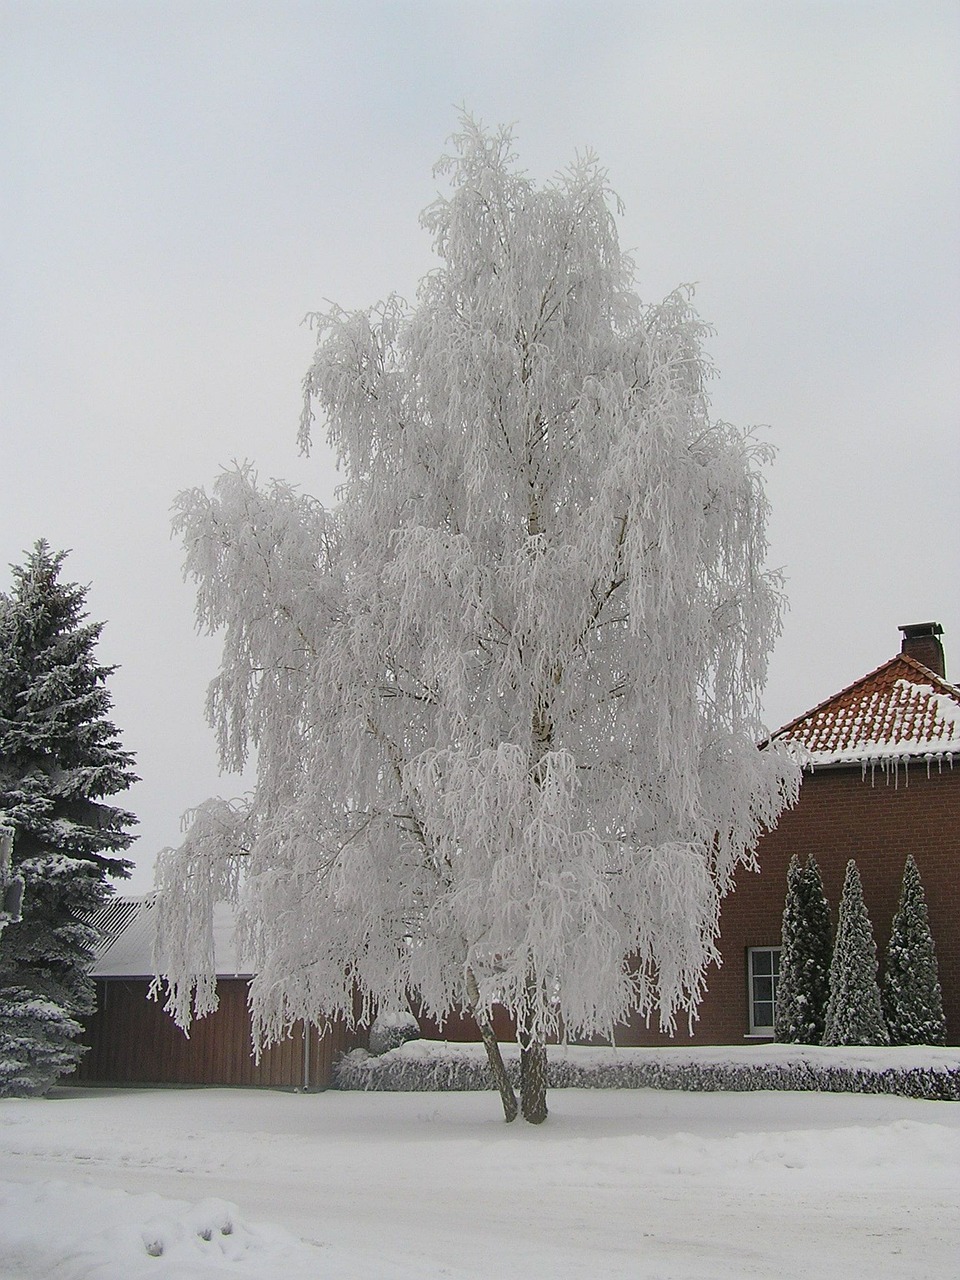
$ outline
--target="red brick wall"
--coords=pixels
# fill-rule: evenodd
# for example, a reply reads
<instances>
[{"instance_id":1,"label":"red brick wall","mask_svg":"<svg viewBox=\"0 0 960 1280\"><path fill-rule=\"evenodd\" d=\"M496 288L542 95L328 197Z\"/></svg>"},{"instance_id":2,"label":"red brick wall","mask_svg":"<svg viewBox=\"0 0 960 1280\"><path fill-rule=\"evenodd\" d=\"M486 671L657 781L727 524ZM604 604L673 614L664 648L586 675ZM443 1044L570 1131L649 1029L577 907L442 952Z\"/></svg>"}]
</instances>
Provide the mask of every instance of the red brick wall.
<instances>
[{"instance_id":1,"label":"red brick wall","mask_svg":"<svg viewBox=\"0 0 960 1280\"><path fill-rule=\"evenodd\" d=\"M761 842L758 852L761 873L739 872L736 891L723 902L721 920L722 968L711 970L693 1043L744 1043L748 1032L746 948L779 945L787 866L793 853L816 856L835 924L846 864L851 857L857 862L881 962L897 905L906 855L913 853L923 881L938 960L950 1044L960 1044L960 768L927 774L924 767L912 766L907 773L862 777L860 768L827 770L806 774L798 803ZM665 1038L632 1025L618 1035L618 1044L666 1044ZM672 1043L690 1043L684 1026Z\"/></svg>"}]
</instances>

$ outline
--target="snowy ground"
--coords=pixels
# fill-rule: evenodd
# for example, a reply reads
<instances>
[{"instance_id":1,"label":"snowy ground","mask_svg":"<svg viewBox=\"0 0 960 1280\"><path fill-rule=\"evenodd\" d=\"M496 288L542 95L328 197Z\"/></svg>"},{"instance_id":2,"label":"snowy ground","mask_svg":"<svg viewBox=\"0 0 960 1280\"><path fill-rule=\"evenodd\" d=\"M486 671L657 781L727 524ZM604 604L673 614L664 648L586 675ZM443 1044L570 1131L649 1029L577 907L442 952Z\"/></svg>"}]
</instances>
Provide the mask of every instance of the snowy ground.
<instances>
[{"instance_id":1,"label":"snowy ground","mask_svg":"<svg viewBox=\"0 0 960 1280\"><path fill-rule=\"evenodd\" d=\"M744 1280L748 1277L941 1280L960 1274L960 1104L872 1096L788 1093L696 1094L645 1091L557 1090L550 1095L551 1117L543 1128L502 1124L493 1093L429 1094L291 1093L238 1090L64 1090L46 1100L0 1100L0 1275L3 1280L187 1280L218 1276L266 1280L566 1279Z\"/></svg>"}]
</instances>

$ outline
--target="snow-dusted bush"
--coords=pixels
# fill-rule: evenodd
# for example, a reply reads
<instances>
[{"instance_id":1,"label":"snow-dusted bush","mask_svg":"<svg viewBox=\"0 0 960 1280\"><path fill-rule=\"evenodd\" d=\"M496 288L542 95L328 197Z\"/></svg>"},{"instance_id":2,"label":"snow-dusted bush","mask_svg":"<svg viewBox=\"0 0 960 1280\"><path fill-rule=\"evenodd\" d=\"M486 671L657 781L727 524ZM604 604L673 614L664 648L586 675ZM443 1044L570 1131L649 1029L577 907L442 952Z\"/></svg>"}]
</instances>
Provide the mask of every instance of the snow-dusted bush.
<instances>
[{"instance_id":1,"label":"snow-dusted bush","mask_svg":"<svg viewBox=\"0 0 960 1280\"><path fill-rule=\"evenodd\" d=\"M369 1052L374 1055L381 1055L407 1042L420 1038L420 1027L415 1017L408 1010L389 1013L380 1012L374 1020L369 1033Z\"/></svg>"},{"instance_id":2,"label":"snow-dusted bush","mask_svg":"<svg viewBox=\"0 0 960 1280\"><path fill-rule=\"evenodd\" d=\"M836 940L830 971L830 991L823 1041L823 1045L887 1045L889 1036L882 1012L877 974L877 953L871 924L863 898L861 881L855 861L848 861L840 906Z\"/></svg>"},{"instance_id":3,"label":"snow-dusted bush","mask_svg":"<svg viewBox=\"0 0 960 1280\"><path fill-rule=\"evenodd\" d=\"M919 871L913 856L909 855L906 861L899 904L887 949L881 997L892 1044L943 1044L947 1035L934 945Z\"/></svg>"},{"instance_id":4,"label":"snow-dusted bush","mask_svg":"<svg viewBox=\"0 0 960 1280\"><path fill-rule=\"evenodd\" d=\"M845 1057L841 1049L766 1058L752 1052L748 1061L735 1048L726 1061L721 1047L683 1052L651 1050L591 1051L581 1060L574 1051L552 1050L548 1056L548 1086L554 1088L631 1089L651 1088L702 1092L779 1090L878 1093L937 1100L960 1100L960 1065L950 1057L932 1064L880 1056L875 1063L863 1063L860 1055ZM344 1090L428 1092L484 1090L493 1088L480 1047L418 1040L377 1058L360 1049L343 1056L335 1068L335 1087ZM504 1046L507 1072L515 1084L520 1078L515 1046Z\"/></svg>"},{"instance_id":5,"label":"snow-dusted bush","mask_svg":"<svg viewBox=\"0 0 960 1280\"><path fill-rule=\"evenodd\" d=\"M460 1051L456 1047L444 1046L450 1052L433 1052L430 1042L409 1042L404 1048L376 1056L362 1049L356 1049L342 1057L334 1068L334 1087L339 1089L399 1092L427 1092L488 1090L494 1087L485 1057ZM515 1056L506 1061L507 1072L514 1086L519 1083L519 1065ZM418 1050L413 1056L404 1051L410 1048Z\"/></svg>"}]
</instances>

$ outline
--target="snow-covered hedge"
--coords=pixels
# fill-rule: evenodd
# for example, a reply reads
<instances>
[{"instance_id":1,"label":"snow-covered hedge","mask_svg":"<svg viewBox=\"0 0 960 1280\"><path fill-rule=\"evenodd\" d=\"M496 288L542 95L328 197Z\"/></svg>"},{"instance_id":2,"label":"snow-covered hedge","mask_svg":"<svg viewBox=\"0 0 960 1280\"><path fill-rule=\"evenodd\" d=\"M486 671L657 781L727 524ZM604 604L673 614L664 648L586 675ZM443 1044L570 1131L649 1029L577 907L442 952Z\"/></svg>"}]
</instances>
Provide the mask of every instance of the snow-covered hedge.
<instances>
[{"instance_id":1,"label":"snow-covered hedge","mask_svg":"<svg viewBox=\"0 0 960 1280\"><path fill-rule=\"evenodd\" d=\"M408 1010L391 1013L382 1013L377 1016L371 1027L369 1037L369 1050L372 1055L379 1056L405 1043L420 1038L419 1025L415 1017Z\"/></svg>"},{"instance_id":2,"label":"snow-covered hedge","mask_svg":"<svg viewBox=\"0 0 960 1280\"><path fill-rule=\"evenodd\" d=\"M810 1090L837 1092L888 1093L923 1099L960 1100L960 1049L921 1047L873 1048L826 1048L779 1044L760 1047L715 1046L693 1049L585 1048L557 1045L548 1051L548 1086L554 1088L650 1088L701 1091ZM360 1049L343 1056L335 1070L335 1087L347 1090L414 1091L454 1091L492 1089L482 1045L437 1042L420 1039L375 1057ZM516 1045L503 1045L507 1070L517 1084L518 1064Z\"/></svg>"}]
</instances>

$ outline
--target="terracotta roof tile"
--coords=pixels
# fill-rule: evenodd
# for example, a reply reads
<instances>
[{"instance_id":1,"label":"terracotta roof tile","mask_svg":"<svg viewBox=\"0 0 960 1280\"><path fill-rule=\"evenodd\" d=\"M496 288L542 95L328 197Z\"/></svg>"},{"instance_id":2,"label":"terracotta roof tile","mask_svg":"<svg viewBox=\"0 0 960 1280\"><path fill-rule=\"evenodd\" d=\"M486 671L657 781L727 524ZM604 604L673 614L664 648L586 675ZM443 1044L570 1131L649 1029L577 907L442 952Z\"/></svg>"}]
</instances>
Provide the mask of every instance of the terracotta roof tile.
<instances>
[{"instance_id":1,"label":"terracotta roof tile","mask_svg":"<svg viewBox=\"0 0 960 1280\"><path fill-rule=\"evenodd\" d=\"M864 766L912 759L943 760L960 753L960 690L911 658L902 653L774 733L773 739L796 744L811 765L858 763Z\"/></svg>"}]
</instances>

